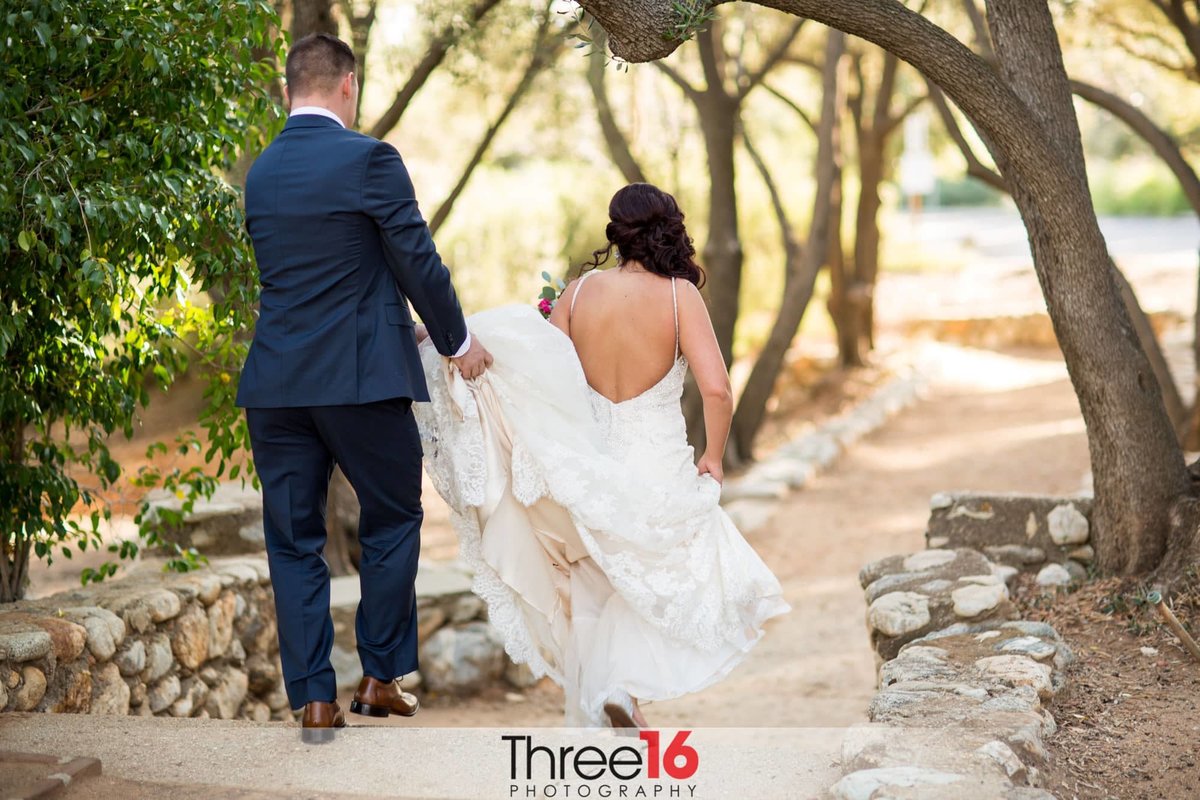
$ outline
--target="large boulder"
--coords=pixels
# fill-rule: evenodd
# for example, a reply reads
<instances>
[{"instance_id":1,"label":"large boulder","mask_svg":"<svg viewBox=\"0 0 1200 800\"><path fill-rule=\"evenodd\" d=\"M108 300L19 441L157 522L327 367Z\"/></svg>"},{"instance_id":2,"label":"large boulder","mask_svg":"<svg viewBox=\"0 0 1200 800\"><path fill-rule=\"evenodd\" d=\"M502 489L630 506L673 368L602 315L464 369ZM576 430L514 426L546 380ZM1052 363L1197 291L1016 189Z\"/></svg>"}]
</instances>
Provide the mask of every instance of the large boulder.
<instances>
[{"instance_id":1,"label":"large boulder","mask_svg":"<svg viewBox=\"0 0 1200 800\"><path fill-rule=\"evenodd\" d=\"M441 628L426 642L422 656L422 678L429 690L440 693L464 695L475 693L503 678L507 662L502 639L488 623L475 621L461 626Z\"/></svg>"}]
</instances>

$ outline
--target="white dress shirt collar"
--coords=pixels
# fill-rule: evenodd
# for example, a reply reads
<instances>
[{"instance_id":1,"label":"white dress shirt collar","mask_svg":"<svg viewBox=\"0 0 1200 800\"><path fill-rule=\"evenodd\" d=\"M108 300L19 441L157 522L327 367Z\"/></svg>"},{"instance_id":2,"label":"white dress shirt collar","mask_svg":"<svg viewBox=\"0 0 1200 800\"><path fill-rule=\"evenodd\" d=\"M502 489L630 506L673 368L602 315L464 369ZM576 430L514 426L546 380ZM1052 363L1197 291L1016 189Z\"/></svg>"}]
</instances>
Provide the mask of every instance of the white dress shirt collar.
<instances>
[{"instance_id":1,"label":"white dress shirt collar","mask_svg":"<svg viewBox=\"0 0 1200 800\"><path fill-rule=\"evenodd\" d=\"M291 110L289 117L301 115L316 115L325 117L334 120L345 129L345 124L337 114L326 108L318 106L304 106Z\"/></svg>"}]
</instances>

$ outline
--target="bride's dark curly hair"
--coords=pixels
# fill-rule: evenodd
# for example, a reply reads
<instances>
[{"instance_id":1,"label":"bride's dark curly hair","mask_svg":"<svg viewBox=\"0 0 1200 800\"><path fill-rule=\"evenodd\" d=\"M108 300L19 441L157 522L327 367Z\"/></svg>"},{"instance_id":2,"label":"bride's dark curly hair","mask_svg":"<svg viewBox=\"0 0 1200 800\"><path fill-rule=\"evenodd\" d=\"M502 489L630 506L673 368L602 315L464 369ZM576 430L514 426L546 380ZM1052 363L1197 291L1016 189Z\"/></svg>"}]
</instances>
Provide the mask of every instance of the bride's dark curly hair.
<instances>
[{"instance_id":1,"label":"bride's dark curly hair","mask_svg":"<svg viewBox=\"0 0 1200 800\"><path fill-rule=\"evenodd\" d=\"M648 271L664 276L686 279L699 288L705 284L705 274L694 258L696 251L684 225L684 215L673 196L648 183L632 183L617 191L608 205L610 221L606 228L607 246L594 251L592 260L582 265L580 273L600 267L617 250L619 262L636 261Z\"/></svg>"}]
</instances>

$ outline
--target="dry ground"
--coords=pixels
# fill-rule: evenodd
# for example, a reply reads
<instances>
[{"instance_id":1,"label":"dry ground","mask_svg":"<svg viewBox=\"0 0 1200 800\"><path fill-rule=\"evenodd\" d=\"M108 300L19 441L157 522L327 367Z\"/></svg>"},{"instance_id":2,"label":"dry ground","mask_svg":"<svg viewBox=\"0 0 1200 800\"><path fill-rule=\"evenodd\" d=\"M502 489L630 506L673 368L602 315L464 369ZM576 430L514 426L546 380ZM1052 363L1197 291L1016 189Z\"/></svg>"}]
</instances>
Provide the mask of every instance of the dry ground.
<instances>
[{"instance_id":1,"label":"dry ground","mask_svg":"<svg viewBox=\"0 0 1200 800\"><path fill-rule=\"evenodd\" d=\"M1055 700L1051 710L1060 728L1049 744L1053 755L1045 786L1062 800L1150 800L1200 797L1200 665L1183 648L1144 601L1147 588L1130 579L1097 580L1068 595L1045 595L1028 581L1018 595L1029 617L1049 621L1072 646L1077 660L1068 668L1069 686ZM1194 587L1174 597L1175 613L1196 632L1200 619L1200 592Z\"/></svg>"}]
</instances>

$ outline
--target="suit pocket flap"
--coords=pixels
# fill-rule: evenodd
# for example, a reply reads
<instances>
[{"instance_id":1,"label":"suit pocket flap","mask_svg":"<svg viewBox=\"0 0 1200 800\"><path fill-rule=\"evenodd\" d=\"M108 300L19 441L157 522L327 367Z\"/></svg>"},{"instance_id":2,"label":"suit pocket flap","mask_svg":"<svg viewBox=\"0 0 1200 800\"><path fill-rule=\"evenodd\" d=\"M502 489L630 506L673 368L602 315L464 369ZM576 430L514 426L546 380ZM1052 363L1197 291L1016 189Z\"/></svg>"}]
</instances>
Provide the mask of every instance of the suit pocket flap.
<instances>
[{"instance_id":1,"label":"suit pocket flap","mask_svg":"<svg viewBox=\"0 0 1200 800\"><path fill-rule=\"evenodd\" d=\"M413 327L414 323L411 317L406 304L385 304L386 319L389 324L409 327Z\"/></svg>"}]
</instances>

